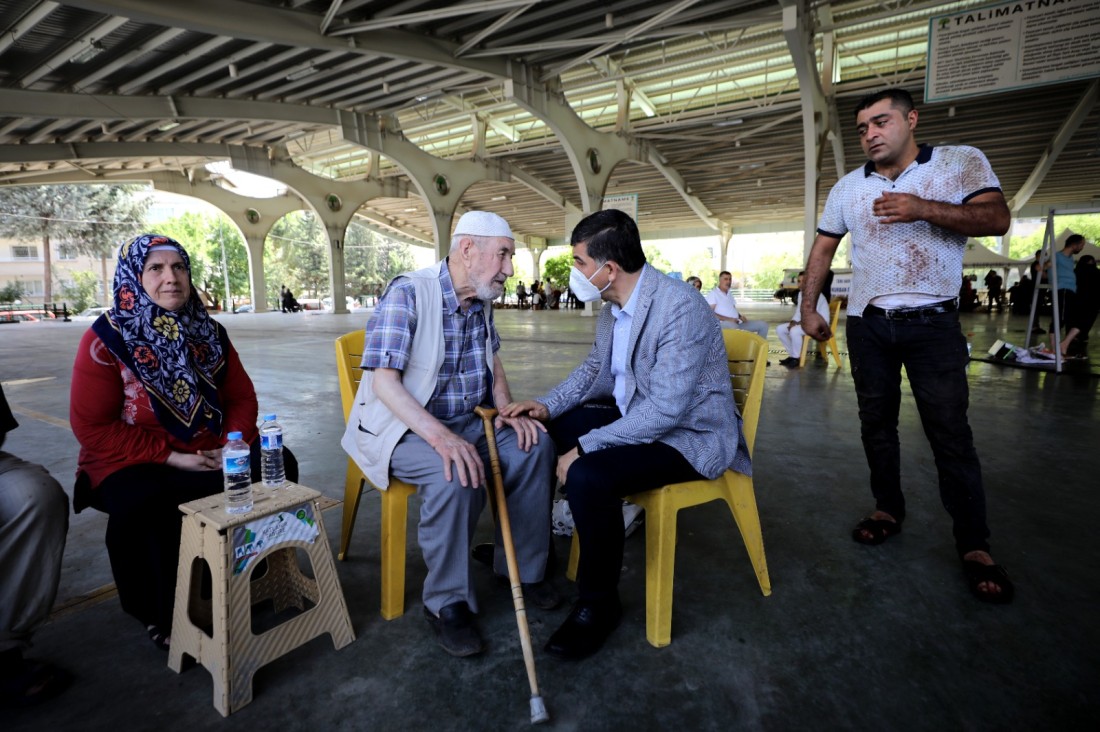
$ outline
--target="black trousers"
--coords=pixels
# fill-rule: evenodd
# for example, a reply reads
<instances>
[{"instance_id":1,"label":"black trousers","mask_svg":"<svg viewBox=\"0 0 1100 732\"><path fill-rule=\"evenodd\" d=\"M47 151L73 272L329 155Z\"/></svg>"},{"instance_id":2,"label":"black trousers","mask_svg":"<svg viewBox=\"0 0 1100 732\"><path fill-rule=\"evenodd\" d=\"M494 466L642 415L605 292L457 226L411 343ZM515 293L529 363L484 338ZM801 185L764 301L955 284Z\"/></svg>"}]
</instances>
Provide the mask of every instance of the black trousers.
<instances>
[{"instance_id":1,"label":"black trousers","mask_svg":"<svg viewBox=\"0 0 1100 732\"><path fill-rule=\"evenodd\" d=\"M223 471L183 471L162 463L150 463L131 466L111 474L93 491L94 499L93 507L109 515L105 541L122 609L145 625L155 625L167 632L171 629L175 597L182 514L177 506L224 490ZM298 479L298 463L292 453L284 447L285 478L295 483ZM261 476L259 438L251 444L251 473L255 482Z\"/></svg>"},{"instance_id":2,"label":"black trousers","mask_svg":"<svg viewBox=\"0 0 1100 732\"><path fill-rule=\"evenodd\" d=\"M582 455L570 466L563 489L569 501L579 539L581 552L578 569L578 588L581 602L599 603L617 598L625 535L622 511L622 497L672 483L704 479L677 450L659 442L605 448ZM562 415L550 424L550 432L560 455L577 446L579 438L598 428L616 421L621 416L615 404L586 404Z\"/></svg>"}]
</instances>

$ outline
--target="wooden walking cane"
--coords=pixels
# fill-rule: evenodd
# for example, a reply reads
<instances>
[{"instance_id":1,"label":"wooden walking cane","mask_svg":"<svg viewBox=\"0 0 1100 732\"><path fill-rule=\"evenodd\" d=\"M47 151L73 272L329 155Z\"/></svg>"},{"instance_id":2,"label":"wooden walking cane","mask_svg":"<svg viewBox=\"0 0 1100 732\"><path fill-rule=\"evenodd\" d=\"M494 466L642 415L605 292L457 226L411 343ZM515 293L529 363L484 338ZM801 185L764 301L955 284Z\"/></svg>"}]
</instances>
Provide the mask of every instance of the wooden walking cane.
<instances>
[{"instance_id":1,"label":"wooden walking cane","mask_svg":"<svg viewBox=\"0 0 1100 732\"><path fill-rule=\"evenodd\" d=\"M475 407L475 411L483 420L489 452L494 485L491 494L496 510L495 514L501 531L522 650L531 692L530 704L531 720L532 724L544 723L550 719L544 702L539 692L522 588L511 530L493 422L498 413L495 408Z\"/></svg>"}]
</instances>

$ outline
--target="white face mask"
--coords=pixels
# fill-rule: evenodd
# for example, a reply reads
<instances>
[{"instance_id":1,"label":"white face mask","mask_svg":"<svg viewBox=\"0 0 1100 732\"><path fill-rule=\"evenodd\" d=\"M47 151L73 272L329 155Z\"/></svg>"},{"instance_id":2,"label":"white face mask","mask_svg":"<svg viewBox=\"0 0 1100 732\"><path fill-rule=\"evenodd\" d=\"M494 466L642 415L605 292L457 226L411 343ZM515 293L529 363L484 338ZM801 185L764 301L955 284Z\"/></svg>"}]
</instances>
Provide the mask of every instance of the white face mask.
<instances>
[{"instance_id":1,"label":"white face mask","mask_svg":"<svg viewBox=\"0 0 1100 732\"><path fill-rule=\"evenodd\" d=\"M599 299L603 292L609 288L611 283L610 281L601 289L592 284L591 279L607 264L605 263L590 277L586 278L581 271L574 266L570 273L569 286L578 300L585 303L594 301Z\"/></svg>"}]
</instances>

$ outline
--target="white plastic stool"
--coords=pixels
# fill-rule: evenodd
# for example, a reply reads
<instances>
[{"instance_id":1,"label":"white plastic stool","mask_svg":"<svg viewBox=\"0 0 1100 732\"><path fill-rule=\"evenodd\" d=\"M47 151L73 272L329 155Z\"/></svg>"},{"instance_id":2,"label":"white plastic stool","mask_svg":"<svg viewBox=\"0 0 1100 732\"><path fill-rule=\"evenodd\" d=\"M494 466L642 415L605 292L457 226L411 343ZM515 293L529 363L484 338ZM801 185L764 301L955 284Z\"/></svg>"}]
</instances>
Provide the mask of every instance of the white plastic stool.
<instances>
[{"instance_id":1,"label":"white plastic stool","mask_svg":"<svg viewBox=\"0 0 1100 732\"><path fill-rule=\"evenodd\" d=\"M179 506L184 513L168 668L180 673L184 653L208 669L214 681L214 707L225 717L252 701L252 677L258 668L324 633L329 633L337 650L355 639L324 528L315 490L289 482L282 488L265 488L261 483L253 484L254 509L246 514L226 514L224 496L220 493ZM303 612L256 636L251 628L251 606L271 598L277 612L292 605ZM212 597L207 608L200 596L201 565L194 560L205 559L212 576ZM310 557L315 579L300 573L295 550L301 548ZM267 571L253 582L251 574L260 560L266 560ZM203 615L213 633L209 636L196 622ZM313 604L306 610L305 599Z\"/></svg>"}]
</instances>

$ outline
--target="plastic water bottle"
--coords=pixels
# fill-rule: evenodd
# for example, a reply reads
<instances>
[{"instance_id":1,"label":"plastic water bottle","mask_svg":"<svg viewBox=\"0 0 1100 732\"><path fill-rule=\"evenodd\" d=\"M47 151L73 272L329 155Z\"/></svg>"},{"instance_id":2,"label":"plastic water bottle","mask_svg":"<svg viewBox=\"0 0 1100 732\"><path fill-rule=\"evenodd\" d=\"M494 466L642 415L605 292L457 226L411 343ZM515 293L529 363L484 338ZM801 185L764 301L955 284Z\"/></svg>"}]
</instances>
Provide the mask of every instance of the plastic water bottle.
<instances>
[{"instance_id":1,"label":"plastic water bottle","mask_svg":"<svg viewBox=\"0 0 1100 732\"><path fill-rule=\"evenodd\" d=\"M248 444L243 441L241 432L229 432L228 441L222 450L222 457L226 498L226 512L232 514L247 513L253 509L252 482L250 472L250 450Z\"/></svg>"},{"instance_id":2,"label":"plastic water bottle","mask_svg":"<svg viewBox=\"0 0 1100 732\"><path fill-rule=\"evenodd\" d=\"M263 417L264 421L260 428L262 483L268 487L278 487L285 484L285 475L282 440L283 434L282 427L277 423L275 414L268 414Z\"/></svg>"}]
</instances>

